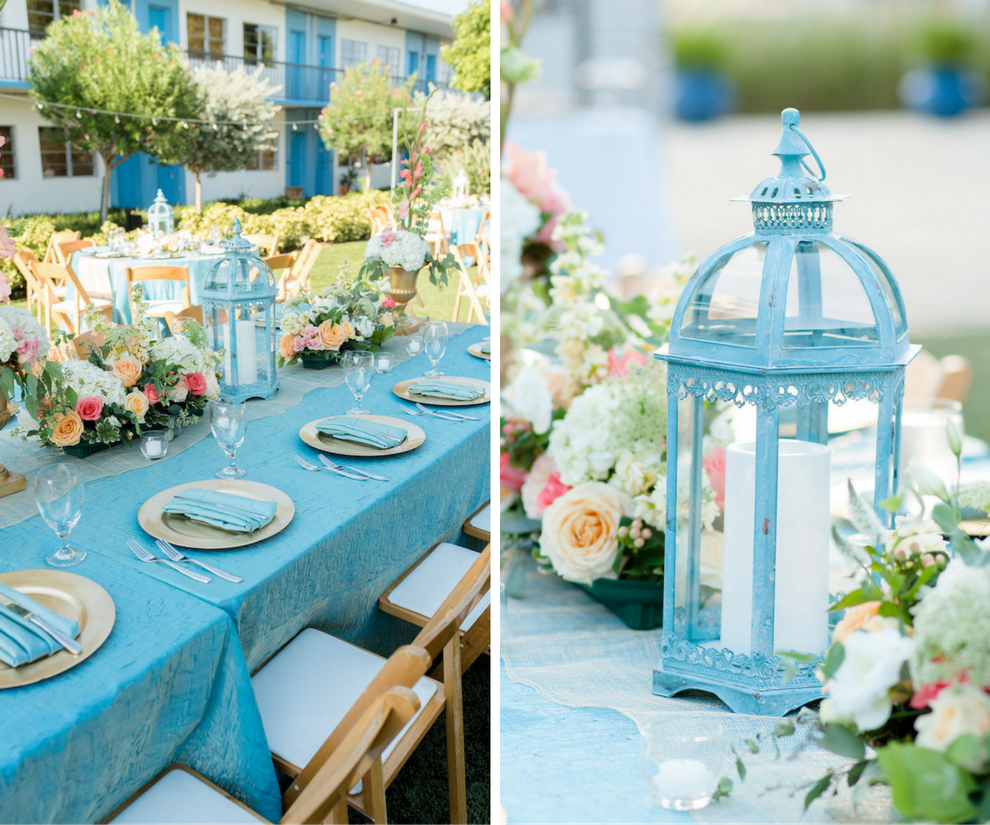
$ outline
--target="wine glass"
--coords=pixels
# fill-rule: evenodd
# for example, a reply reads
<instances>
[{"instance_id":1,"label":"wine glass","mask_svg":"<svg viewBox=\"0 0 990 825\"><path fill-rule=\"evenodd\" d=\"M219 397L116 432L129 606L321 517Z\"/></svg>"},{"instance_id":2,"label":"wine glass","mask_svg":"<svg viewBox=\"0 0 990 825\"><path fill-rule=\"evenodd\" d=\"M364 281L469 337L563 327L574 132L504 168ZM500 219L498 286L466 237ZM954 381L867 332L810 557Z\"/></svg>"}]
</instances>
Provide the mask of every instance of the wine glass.
<instances>
[{"instance_id":1,"label":"wine glass","mask_svg":"<svg viewBox=\"0 0 990 825\"><path fill-rule=\"evenodd\" d=\"M347 411L346 415L363 415L370 414L370 411L361 406L362 397L370 388L375 371L375 353L363 351L349 351L344 354L343 367L347 385L355 396L357 407Z\"/></svg>"},{"instance_id":2,"label":"wine glass","mask_svg":"<svg viewBox=\"0 0 990 825\"><path fill-rule=\"evenodd\" d=\"M445 374L438 369L438 364L446 350L448 338L448 332L446 323L442 321L432 321L427 323L424 335L425 351L432 364L432 369L424 373L425 376L441 376Z\"/></svg>"},{"instance_id":3,"label":"wine glass","mask_svg":"<svg viewBox=\"0 0 990 825\"><path fill-rule=\"evenodd\" d=\"M80 519L84 497L84 481L81 471L76 467L67 463L56 463L43 467L38 473L35 480L36 503L43 519L62 541L59 549L45 558L46 563L52 567L61 568L74 566L86 558L86 552L69 547L68 535Z\"/></svg>"},{"instance_id":4,"label":"wine glass","mask_svg":"<svg viewBox=\"0 0 990 825\"><path fill-rule=\"evenodd\" d=\"M226 479L237 479L242 478L246 475L246 471L235 466L235 453L244 441L247 425L246 406L243 402L234 404L216 401L212 403L210 414L211 429L214 437L225 453L228 459L228 465L215 473L217 478Z\"/></svg>"},{"instance_id":5,"label":"wine glass","mask_svg":"<svg viewBox=\"0 0 990 825\"><path fill-rule=\"evenodd\" d=\"M422 335L410 335L406 337L406 351L410 357L418 357L424 350L424 341Z\"/></svg>"},{"instance_id":6,"label":"wine glass","mask_svg":"<svg viewBox=\"0 0 990 825\"><path fill-rule=\"evenodd\" d=\"M374 367L376 374L382 375L390 372L394 364L394 355L390 352L380 352L375 355Z\"/></svg>"}]
</instances>

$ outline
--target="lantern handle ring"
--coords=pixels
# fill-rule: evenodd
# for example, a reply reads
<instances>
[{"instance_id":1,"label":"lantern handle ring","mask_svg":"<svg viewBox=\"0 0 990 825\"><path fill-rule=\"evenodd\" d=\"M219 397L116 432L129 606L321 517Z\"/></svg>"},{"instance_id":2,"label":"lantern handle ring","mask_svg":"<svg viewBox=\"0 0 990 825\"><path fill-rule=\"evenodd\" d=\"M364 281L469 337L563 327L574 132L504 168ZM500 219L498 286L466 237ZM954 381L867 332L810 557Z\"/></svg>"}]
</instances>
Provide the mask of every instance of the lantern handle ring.
<instances>
[{"instance_id":1,"label":"lantern handle ring","mask_svg":"<svg viewBox=\"0 0 990 825\"><path fill-rule=\"evenodd\" d=\"M816 161L820 174L816 175L814 171L809 166L803 158L800 163L810 176L820 181L824 181L826 177L826 171L820 158L810 142L807 138L795 123L790 123L789 128L795 132L802 140Z\"/></svg>"}]
</instances>

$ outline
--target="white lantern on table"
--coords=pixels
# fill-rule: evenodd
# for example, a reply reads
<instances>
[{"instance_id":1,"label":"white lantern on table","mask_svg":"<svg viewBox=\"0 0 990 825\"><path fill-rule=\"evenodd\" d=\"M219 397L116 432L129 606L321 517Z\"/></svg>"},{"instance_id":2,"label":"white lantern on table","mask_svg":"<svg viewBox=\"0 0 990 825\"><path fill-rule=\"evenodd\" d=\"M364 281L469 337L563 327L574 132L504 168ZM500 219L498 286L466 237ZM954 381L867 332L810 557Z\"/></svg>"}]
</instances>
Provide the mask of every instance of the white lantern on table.
<instances>
[{"instance_id":1,"label":"white lantern on table","mask_svg":"<svg viewBox=\"0 0 990 825\"><path fill-rule=\"evenodd\" d=\"M467 199L469 195L470 181L464 169L461 169L453 181L452 186L452 198L456 201L463 201Z\"/></svg>"},{"instance_id":2,"label":"white lantern on table","mask_svg":"<svg viewBox=\"0 0 990 825\"><path fill-rule=\"evenodd\" d=\"M174 227L174 213L172 208L168 203L161 189L159 189L154 202L148 211L148 227L155 239L172 234Z\"/></svg>"}]
</instances>

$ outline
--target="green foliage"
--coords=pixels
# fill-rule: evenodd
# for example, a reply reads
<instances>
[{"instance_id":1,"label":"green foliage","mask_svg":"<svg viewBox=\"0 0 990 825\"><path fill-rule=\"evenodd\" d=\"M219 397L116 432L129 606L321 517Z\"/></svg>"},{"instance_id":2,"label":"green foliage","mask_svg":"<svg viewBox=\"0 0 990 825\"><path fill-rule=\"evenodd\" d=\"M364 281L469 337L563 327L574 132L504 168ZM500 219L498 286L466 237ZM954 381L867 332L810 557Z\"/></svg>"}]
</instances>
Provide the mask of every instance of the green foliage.
<instances>
[{"instance_id":1,"label":"green foliage","mask_svg":"<svg viewBox=\"0 0 990 825\"><path fill-rule=\"evenodd\" d=\"M977 48L977 39L969 29L960 25L945 21L935 21L923 28L919 36L919 50L926 60L937 66L959 66L966 63Z\"/></svg>"},{"instance_id":2,"label":"green foliage","mask_svg":"<svg viewBox=\"0 0 990 825\"><path fill-rule=\"evenodd\" d=\"M967 795L976 787L971 776L948 759L947 755L911 744L892 742L878 750L877 757L890 787L894 805L904 816L945 823L957 823L971 821L977 814Z\"/></svg>"},{"instance_id":3,"label":"green foliage","mask_svg":"<svg viewBox=\"0 0 990 825\"><path fill-rule=\"evenodd\" d=\"M55 231L56 227L52 219L47 216L32 216L20 221L20 231L16 241L16 249L27 248L34 252L39 260L43 259L50 236ZM11 280L12 294L18 296L25 288L24 280L12 259L0 258L0 271Z\"/></svg>"},{"instance_id":4,"label":"green foliage","mask_svg":"<svg viewBox=\"0 0 990 825\"><path fill-rule=\"evenodd\" d=\"M491 54L490 5L488 0L471 0L465 9L453 19L455 38L452 44L441 49L441 58L455 71L451 83L454 87L465 92L482 92L488 100L491 89L490 62Z\"/></svg>"},{"instance_id":5,"label":"green foliage","mask_svg":"<svg viewBox=\"0 0 990 825\"><path fill-rule=\"evenodd\" d=\"M163 44L156 29L143 36L133 15L117 0L111 0L93 12L63 17L48 26L46 37L35 44L28 74L31 94L36 100L68 105L79 109L42 108L41 115L62 129L67 139L80 149L99 153L106 165L102 219L107 219L110 171L137 151L144 151L161 158L174 157L181 139L175 123L160 118L196 118L201 105L184 55L177 44ZM125 112L148 116L120 118L119 124L112 116L91 113L93 109Z\"/></svg>"},{"instance_id":6,"label":"green foliage","mask_svg":"<svg viewBox=\"0 0 990 825\"><path fill-rule=\"evenodd\" d=\"M715 28L704 28L684 27L674 31L671 36L671 44L677 68L691 70L718 70L724 67L728 56L728 48L724 34Z\"/></svg>"},{"instance_id":7,"label":"green foliage","mask_svg":"<svg viewBox=\"0 0 990 825\"><path fill-rule=\"evenodd\" d=\"M453 152L447 159L442 162L442 172L447 186L452 187L454 179L460 170L464 169L468 177L470 193L475 195L490 194L491 188L491 153L489 145L481 140L475 140L463 149Z\"/></svg>"},{"instance_id":8,"label":"green foliage","mask_svg":"<svg viewBox=\"0 0 990 825\"><path fill-rule=\"evenodd\" d=\"M423 135L423 144L429 148L436 161L441 164L454 153L470 146L476 141L485 142L489 139L491 127L491 106L488 101L475 99L470 95L437 88L430 96L419 93L415 95L410 106L418 110L425 104L427 125ZM400 122L400 128L405 126L403 145L407 148L411 145L413 134L408 134L421 124L417 112L404 112Z\"/></svg>"},{"instance_id":9,"label":"green foliage","mask_svg":"<svg viewBox=\"0 0 990 825\"><path fill-rule=\"evenodd\" d=\"M663 582L664 570L664 555L665 535L660 529L654 530L640 520L623 515L620 519L618 542L621 550L616 559L615 571L623 580ZM639 540L643 541L641 546L636 546ZM621 566L625 557L625 567Z\"/></svg>"}]
</instances>

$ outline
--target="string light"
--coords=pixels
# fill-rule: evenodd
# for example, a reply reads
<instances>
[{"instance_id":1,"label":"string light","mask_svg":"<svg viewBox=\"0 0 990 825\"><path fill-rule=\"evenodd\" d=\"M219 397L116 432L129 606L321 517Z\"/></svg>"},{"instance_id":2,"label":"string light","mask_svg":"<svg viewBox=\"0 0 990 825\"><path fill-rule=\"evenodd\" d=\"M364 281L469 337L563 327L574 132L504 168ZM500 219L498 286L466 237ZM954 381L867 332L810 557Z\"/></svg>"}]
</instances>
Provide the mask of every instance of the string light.
<instances>
[{"instance_id":1,"label":"string light","mask_svg":"<svg viewBox=\"0 0 990 825\"><path fill-rule=\"evenodd\" d=\"M78 108L76 111L76 116L79 120L82 117L81 112Z\"/></svg>"},{"instance_id":2,"label":"string light","mask_svg":"<svg viewBox=\"0 0 990 825\"><path fill-rule=\"evenodd\" d=\"M298 127L296 122L293 122L292 125L292 130L294 131L298 131Z\"/></svg>"},{"instance_id":3,"label":"string light","mask_svg":"<svg viewBox=\"0 0 990 825\"><path fill-rule=\"evenodd\" d=\"M153 117L152 120L152 124L153 126L157 126L158 124L157 118Z\"/></svg>"},{"instance_id":4,"label":"string light","mask_svg":"<svg viewBox=\"0 0 990 825\"><path fill-rule=\"evenodd\" d=\"M120 119L119 115L115 115L115 123L118 124L120 123Z\"/></svg>"}]
</instances>

